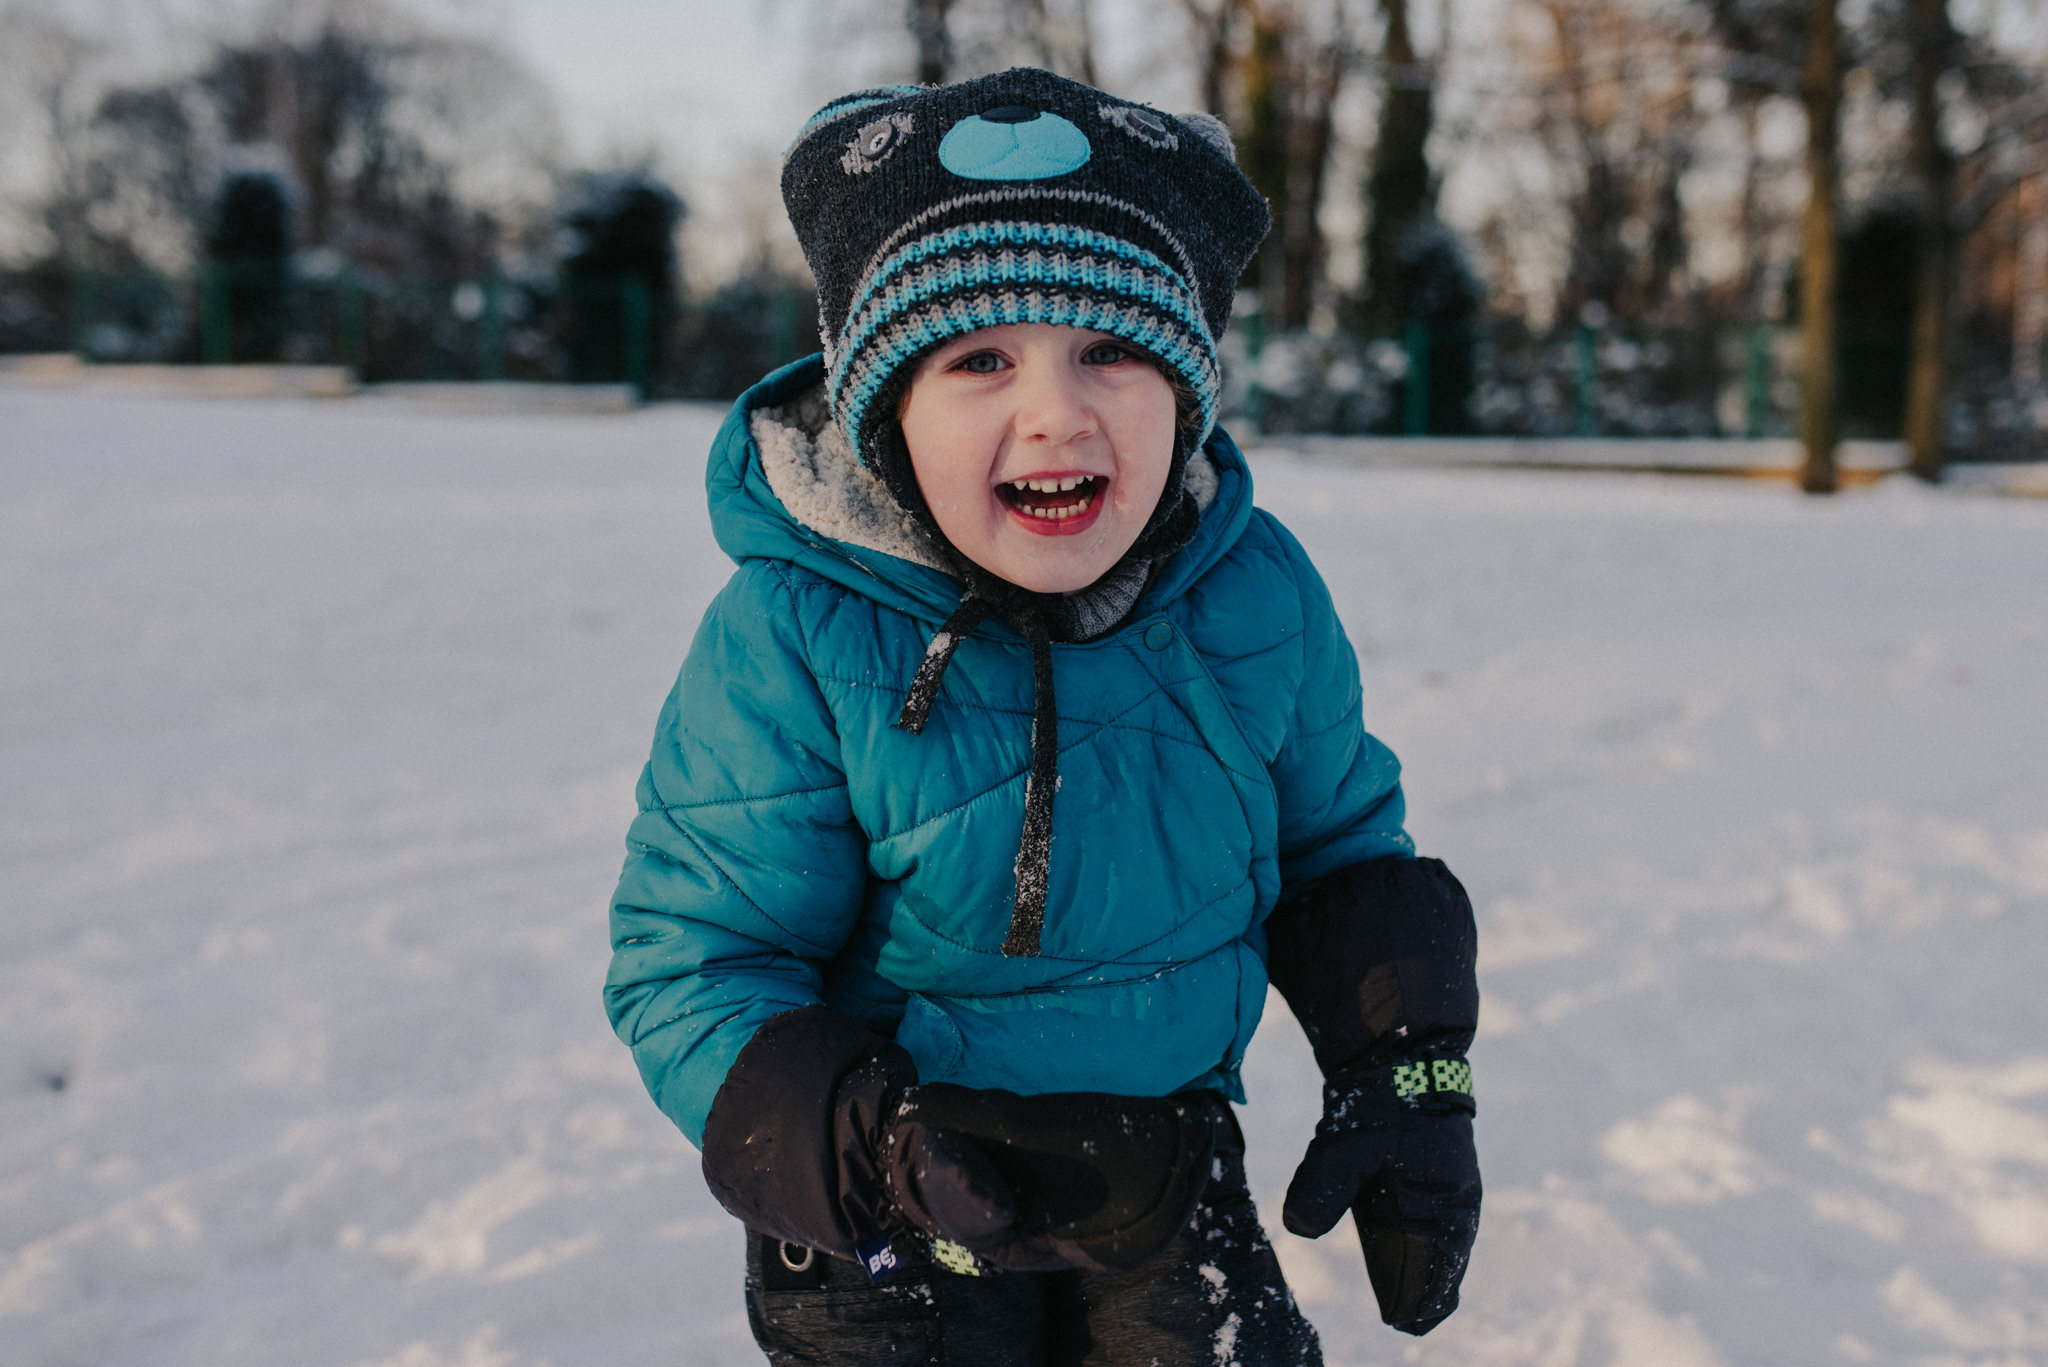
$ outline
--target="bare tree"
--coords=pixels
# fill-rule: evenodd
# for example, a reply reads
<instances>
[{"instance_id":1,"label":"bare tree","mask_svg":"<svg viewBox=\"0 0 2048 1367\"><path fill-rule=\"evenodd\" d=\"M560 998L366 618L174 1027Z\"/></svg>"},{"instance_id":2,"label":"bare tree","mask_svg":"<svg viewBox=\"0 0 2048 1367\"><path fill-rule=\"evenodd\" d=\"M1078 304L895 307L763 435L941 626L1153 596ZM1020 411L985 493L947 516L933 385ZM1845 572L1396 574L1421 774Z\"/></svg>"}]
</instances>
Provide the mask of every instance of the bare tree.
<instances>
[{"instance_id":1,"label":"bare tree","mask_svg":"<svg viewBox=\"0 0 2048 1367\"><path fill-rule=\"evenodd\" d=\"M10 4L0 9L0 72L14 108L6 110L5 130L21 141L13 154L26 166L39 167L43 185L35 220L53 254L66 261L85 261L100 256L108 245L93 223L94 192L89 182L87 145L95 93L100 81L94 67L105 52L105 45L46 6Z\"/></svg>"},{"instance_id":2,"label":"bare tree","mask_svg":"<svg viewBox=\"0 0 2048 1367\"><path fill-rule=\"evenodd\" d=\"M1068 75L1090 85L1099 85L1094 48L1089 0L1071 0L1064 6L1055 7L1044 0L1007 0L1006 8L1034 65Z\"/></svg>"},{"instance_id":3,"label":"bare tree","mask_svg":"<svg viewBox=\"0 0 2048 1367\"><path fill-rule=\"evenodd\" d=\"M1569 220L1569 256L1559 302L1567 314L1593 306L1620 316L1646 318L1668 315L1690 298L1685 268L1690 256L1687 210L1680 194L1702 118L1695 97L1698 74L1710 60L1704 27L1690 10L1636 0L1534 0L1547 22L1547 42L1523 55L1524 71L1542 93L1534 104L1535 129L1570 188L1564 207Z\"/></svg>"},{"instance_id":4,"label":"bare tree","mask_svg":"<svg viewBox=\"0 0 2048 1367\"><path fill-rule=\"evenodd\" d=\"M902 0L901 29L910 42L909 77L921 84L943 84L1020 63L1041 67L1092 84L1099 84L1090 0ZM835 4L828 0L814 0L815 11L829 27L842 26L854 15L871 28L881 19L876 7Z\"/></svg>"},{"instance_id":5,"label":"bare tree","mask_svg":"<svg viewBox=\"0 0 2048 1367\"><path fill-rule=\"evenodd\" d=\"M1811 0L1803 88L1807 117L1806 160L1809 193L1803 224L1801 268L1802 383L1799 431L1804 453L1800 483L1808 493L1827 493L1836 490L1836 284L1839 243L1838 206L1840 175L1841 35L1835 0Z\"/></svg>"},{"instance_id":6,"label":"bare tree","mask_svg":"<svg viewBox=\"0 0 2048 1367\"><path fill-rule=\"evenodd\" d=\"M1301 0L1181 0L1189 21L1205 106L1232 126L1240 167L1269 202L1275 227L1246 271L1245 284L1260 291L1269 325L1284 331L1305 326L1327 262L1320 217L1336 135L1336 111L1343 85L1357 65L1348 0L1331 0L1312 16Z\"/></svg>"},{"instance_id":7,"label":"bare tree","mask_svg":"<svg viewBox=\"0 0 2048 1367\"><path fill-rule=\"evenodd\" d=\"M1366 184L1368 223L1365 244L1365 322L1370 329L1387 332L1401 323L1407 311L1402 295L1399 249L1403 236L1435 211L1437 180L1425 153L1434 121L1434 67L1419 60L1411 35L1408 0L1380 0L1383 30L1380 58L1381 88L1377 127Z\"/></svg>"},{"instance_id":8,"label":"bare tree","mask_svg":"<svg viewBox=\"0 0 2048 1367\"><path fill-rule=\"evenodd\" d=\"M1281 225L1284 255L1281 279L1280 319L1285 327L1299 328L1307 325L1317 289L1327 273L1326 244L1320 224L1336 133L1335 118L1342 87L1357 63L1348 25L1348 14L1342 0L1332 0L1324 33L1307 44L1297 63L1298 94L1289 120L1287 198Z\"/></svg>"},{"instance_id":9,"label":"bare tree","mask_svg":"<svg viewBox=\"0 0 2048 1367\"><path fill-rule=\"evenodd\" d=\"M1931 482L1940 480L1945 461L1944 434L1956 243L1950 210L1954 195L1956 162L1942 139L1939 85L1954 66L1961 46L1949 16L1947 0L1911 0L1911 98L1910 160L1915 206L1917 260L1914 293L1911 354L1903 430L1912 474Z\"/></svg>"},{"instance_id":10,"label":"bare tree","mask_svg":"<svg viewBox=\"0 0 2048 1367\"><path fill-rule=\"evenodd\" d=\"M1231 111L1232 89L1238 63L1239 35L1247 20L1249 8L1242 0L1180 0L1189 23L1199 77L1198 84L1203 109L1228 121Z\"/></svg>"},{"instance_id":11,"label":"bare tree","mask_svg":"<svg viewBox=\"0 0 2048 1367\"><path fill-rule=\"evenodd\" d=\"M915 48L915 79L922 84L942 84L953 78L954 44L949 22L955 0L908 0L907 23Z\"/></svg>"},{"instance_id":12,"label":"bare tree","mask_svg":"<svg viewBox=\"0 0 2048 1367\"><path fill-rule=\"evenodd\" d=\"M130 240L139 240L145 225L182 225L187 238L223 169L251 161L280 162L297 190L298 241L394 275L466 275L488 268L498 247L499 225L509 214L539 215L554 193L554 114L544 90L504 54L483 41L367 22L357 27L339 9L312 32L281 32L215 45L197 71L156 85L112 88L103 95L91 121L79 182L95 200L100 222L118 215Z\"/></svg>"},{"instance_id":13,"label":"bare tree","mask_svg":"<svg viewBox=\"0 0 2048 1367\"><path fill-rule=\"evenodd\" d=\"M2011 381L2016 394L2024 400L2036 400L2042 388L2041 348L2048 335L2048 172L2032 178L2022 209L2022 224L2015 268Z\"/></svg>"}]
</instances>

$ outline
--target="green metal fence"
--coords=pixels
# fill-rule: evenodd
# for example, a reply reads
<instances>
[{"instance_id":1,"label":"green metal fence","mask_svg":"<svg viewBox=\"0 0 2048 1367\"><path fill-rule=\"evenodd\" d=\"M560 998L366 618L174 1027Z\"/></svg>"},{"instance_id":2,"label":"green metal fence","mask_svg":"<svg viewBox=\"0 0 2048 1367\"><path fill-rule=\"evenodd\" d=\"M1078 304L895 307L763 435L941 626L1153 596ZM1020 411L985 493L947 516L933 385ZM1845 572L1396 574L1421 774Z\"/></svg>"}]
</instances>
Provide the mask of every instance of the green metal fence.
<instances>
[{"instance_id":1,"label":"green metal fence","mask_svg":"<svg viewBox=\"0 0 2048 1367\"><path fill-rule=\"evenodd\" d=\"M250 266L212 262L187 275L74 270L60 292L47 280L0 277L0 350L50 350L55 342L88 361L214 364L279 362L348 365L367 381L528 379L628 383L646 396L662 388L661 366L682 310L656 300L642 279L630 277L562 283L491 275L462 280L393 280L350 268L314 275L285 275ZM779 328L791 348L798 344L794 326Z\"/></svg>"},{"instance_id":2,"label":"green metal fence","mask_svg":"<svg viewBox=\"0 0 2048 1367\"><path fill-rule=\"evenodd\" d=\"M626 382L644 396L725 397L813 347L814 303L805 289L777 279L742 280L702 299L658 299L638 277L570 280L491 273L464 280L394 280L350 265L288 275L214 262L185 277L85 270L0 273L0 351L68 349L89 360L207 363L274 361L351 366L366 382L402 380ZM1394 435L1769 436L1790 434L1799 397L1797 329L1767 323L1651 327L1619 322L1537 329L1510 317L1449 324L1417 319L1385 336L1267 334L1257 312L1243 311L1225 342L1228 417L1239 428L1271 432L1374 432ZM2048 427L2048 397L2015 391L2010 339L1964 329L1952 360L1951 446L1960 454L2034 456ZM1839 386L1845 436L1896 436L1907 346L1904 328L1842 327Z\"/></svg>"}]
</instances>

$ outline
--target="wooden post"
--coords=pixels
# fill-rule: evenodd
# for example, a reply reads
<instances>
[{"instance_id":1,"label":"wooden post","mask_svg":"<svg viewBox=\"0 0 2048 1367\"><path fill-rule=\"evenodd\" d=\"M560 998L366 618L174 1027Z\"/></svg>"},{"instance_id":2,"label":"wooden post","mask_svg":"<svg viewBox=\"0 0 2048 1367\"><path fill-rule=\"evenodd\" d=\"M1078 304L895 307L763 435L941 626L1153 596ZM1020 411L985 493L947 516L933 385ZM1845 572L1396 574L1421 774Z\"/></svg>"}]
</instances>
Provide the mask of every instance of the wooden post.
<instances>
[{"instance_id":1,"label":"wooden post","mask_svg":"<svg viewBox=\"0 0 2048 1367\"><path fill-rule=\"evenodd\" d=\"M1808 48L1803 76L1803 93L1808 125L1805 160L1810 191L1804 216L1801 264L1802 392L1799 433L1804 451L1801 485L1808 493L1831 493L1837 489L1836 340L1836 286L1838 266L1839 115L1841 92L1840 39L1836 0L1810 0Z\"/></svg>"}]
</instances>

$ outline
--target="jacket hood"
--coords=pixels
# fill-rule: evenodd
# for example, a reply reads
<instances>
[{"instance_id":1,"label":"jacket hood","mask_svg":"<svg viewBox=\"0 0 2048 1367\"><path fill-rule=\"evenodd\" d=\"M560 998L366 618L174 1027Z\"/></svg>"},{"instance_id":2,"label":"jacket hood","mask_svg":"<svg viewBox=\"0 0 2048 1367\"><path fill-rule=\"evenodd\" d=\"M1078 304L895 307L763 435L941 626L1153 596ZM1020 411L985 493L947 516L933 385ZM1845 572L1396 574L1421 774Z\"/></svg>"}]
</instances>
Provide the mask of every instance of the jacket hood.
<instances>
[{"instance_id":1,"label":"jacket hood","mask_svg":"<svg viewBox=\"0 0 2048 1367\"><path fill-rule=\"evenodd\" d=\"M737 399L714 441L705 476L716 543L738 563L757 558L786 560L889 607L920 617L944 619L960 603L963 587L917 522L897 504L879 477L857 460L826 408L823 357L815 354L772 373ZM1155 612L1176 598L1230 549L1251 519L1252 487L1245 460L1227 433L1218 427L1188 465L1185 479L1203 513L1194 538L1161 567L1131 616ZM1006 631L1010 628L991 620L989 630Z\"/></svg>"}]
</instances>

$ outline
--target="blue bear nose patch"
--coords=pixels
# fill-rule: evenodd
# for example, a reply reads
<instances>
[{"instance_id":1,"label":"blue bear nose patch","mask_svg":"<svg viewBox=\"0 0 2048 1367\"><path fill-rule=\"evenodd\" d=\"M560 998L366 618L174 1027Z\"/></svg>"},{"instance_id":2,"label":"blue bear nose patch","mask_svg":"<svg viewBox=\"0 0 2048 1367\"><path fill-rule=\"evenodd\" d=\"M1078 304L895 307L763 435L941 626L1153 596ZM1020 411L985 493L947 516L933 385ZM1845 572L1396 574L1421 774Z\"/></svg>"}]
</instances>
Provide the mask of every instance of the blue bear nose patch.
<instances>
[{"instance_id":1,"label":"blue bear nose patch","mask_svg":"<svg viewBox=\"0 0 2048 1367\"><path fill-rule=\"evenodd\" d=\"M943 168L966 179L998 181L1039 180L1071 173L1087 163L1093 151L1087 137L1076 125L1057 115L1020 106L1004 106L959 121L944 135L937 154Z\"/></svg>"}]
</instances>

